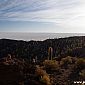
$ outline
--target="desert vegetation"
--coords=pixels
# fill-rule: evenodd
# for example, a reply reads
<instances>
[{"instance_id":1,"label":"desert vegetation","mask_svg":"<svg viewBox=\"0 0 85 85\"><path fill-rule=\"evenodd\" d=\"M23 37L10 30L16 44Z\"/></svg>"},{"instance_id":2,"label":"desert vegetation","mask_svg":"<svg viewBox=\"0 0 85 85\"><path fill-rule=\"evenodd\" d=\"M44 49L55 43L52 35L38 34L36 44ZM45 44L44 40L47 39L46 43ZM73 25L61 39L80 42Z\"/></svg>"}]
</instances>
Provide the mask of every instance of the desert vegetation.
<instances>
[{"instance_id":1,"label":"desert vegetation","mask_svg":"<svg viewBox=\"0 0 85 85\"><path fill-rule=\"evenodd\" d=\"M6 57L1 59L0 62L0 83L3 85L30 85L28 84L33 85L75 85L74 82L74 81L79 80L84 81L85 79L85 58L76 58L75 60L75 57L68 56L64 58L63 59L62 57L60 61L54 60L44 60L44 61L37 64L38 63L32 63L34 64L29 63L26 61L22 62L24 61L22 59L14 58L10 60L11 59L6 60Z\"/></svg>"},{"instance_id":2,"label":"desert vegetation","mask_svg":"<svg viewBox=\"0 0 85 85\"><path fill-rule=\"evenodd\" d=\"M12 40L2 39L0 41L0 85L78 85L73 82L76 81L85 81L85 51L84 53L85 45L85 37L83 36L80 37L60 38L61 39L50 39L43 41L28 41L30 42Z\"/></svg>"}]
</instances>

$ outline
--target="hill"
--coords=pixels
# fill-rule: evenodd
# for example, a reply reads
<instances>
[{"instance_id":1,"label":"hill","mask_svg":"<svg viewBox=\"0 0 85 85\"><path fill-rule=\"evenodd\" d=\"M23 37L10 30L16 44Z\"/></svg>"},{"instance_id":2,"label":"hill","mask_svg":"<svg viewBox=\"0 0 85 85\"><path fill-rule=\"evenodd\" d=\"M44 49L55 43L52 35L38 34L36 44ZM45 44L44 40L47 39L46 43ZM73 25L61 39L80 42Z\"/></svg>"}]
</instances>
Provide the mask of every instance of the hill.
<instances>
[{"instance_id":1,"label":"hill","mask_svg":"<svg viewBox=\"0 0 85 85\"><path fill-rule=\"evenodd\" d=\"M32 41L26 42L28 41L22 41L6 39L1 39L0 42L0 85L77 85L73 83L80 80L82 84L85 79L85 42L85 36L76 36L74 37L63 38L55 39L49 39L42 41ZM34 62L37 60L39 62Z\"/></svg>"},{"instance_id":2,"label":"hill","mask_svg":"<svg viewBox=\"0 0 85 85\"><path fill-rule=\"evenodd\" d=\"M85 55L85 36L76 36L74 37L61 38L57 39L49 39L42 41L27 41L29 42L25 41L12 40L8 39L0 39L0 57L3 58L1 57L8 55L6 54L10 54L14 55L19 58L26 58L30 59L36 56L38 57L38 60L46 59L48 55L48 48L51 47L53 48L53 57L60 57L71 56L84 57Z\"/></svg>"}]
</instances>

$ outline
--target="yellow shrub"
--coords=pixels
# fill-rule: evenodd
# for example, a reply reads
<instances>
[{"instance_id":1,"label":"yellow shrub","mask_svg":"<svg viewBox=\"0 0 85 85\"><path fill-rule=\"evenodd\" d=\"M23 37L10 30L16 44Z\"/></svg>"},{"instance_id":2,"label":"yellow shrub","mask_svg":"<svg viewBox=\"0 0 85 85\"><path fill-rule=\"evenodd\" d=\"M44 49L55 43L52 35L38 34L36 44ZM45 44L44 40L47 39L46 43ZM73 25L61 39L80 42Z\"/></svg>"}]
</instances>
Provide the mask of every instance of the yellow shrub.
<instances>
[{"instance_id":1,"label":"yellow shrub","mask_svg":"<svg viewBox=\"0 0 85 85\"><path fill-rule=\"evenodd\" d=\"M50 83L50 79L48 75L44 75L43 77L42 75L41 82L42 82L48 85L52 84Z\"/></svg>"},{"instance_id":2,"label":"yellow shrub","mask_svg":"<svg viewBox=\"0 0 85 85\"><path fill-rule=\"evenodd\" d=\"M44 64L45 68L49 68L50 70L53 69L57 69L59 65L58 66L58 61L54 60L46 60L43 62L43 66Z\"/></svg>"},{"instance_id":3,"label":"yellow shrub","mask_svg":"<svg viewBox=\"0 0 85 85\"><path fill-rule=\"evenodd\" d=\"M60 64L61 65L67 64L71 64L72 62L72 58L69 56L66 57L61 59Z\"/></svg>"},{"instance_id":4,"label":"yellow shrub","mask_svg":"<svg viewBox=\"0 0 85 85\"><path fill-rule=\"evenodd\" d=\"M50 79L49 75L46 73L47 72L39 67L37 67L36 70L36 75L39 77L41 82L46 84L47 85L51 85L50 80Z\"/></svg>"},{"instance_id":5,"label":"yellow shrub","mask_svg":"<svg viewBox=\"0 0 85 85\"><path fill-rule=\"evenodd\" d=\"M85 65L85 58L79 58L76 62L75 64L78 65Z\"/></svg>"},{"instance_id":6,"label":"yellow shrub","mask_svg":"<svg viewBox=\"0 0 85 85\"><path fill-rule=\"evenodd\" d=\"M46 74L46 71L40 68L38 68L36 69L36 73L38 76L42 76Z\"/></svg>"}]
</instances>

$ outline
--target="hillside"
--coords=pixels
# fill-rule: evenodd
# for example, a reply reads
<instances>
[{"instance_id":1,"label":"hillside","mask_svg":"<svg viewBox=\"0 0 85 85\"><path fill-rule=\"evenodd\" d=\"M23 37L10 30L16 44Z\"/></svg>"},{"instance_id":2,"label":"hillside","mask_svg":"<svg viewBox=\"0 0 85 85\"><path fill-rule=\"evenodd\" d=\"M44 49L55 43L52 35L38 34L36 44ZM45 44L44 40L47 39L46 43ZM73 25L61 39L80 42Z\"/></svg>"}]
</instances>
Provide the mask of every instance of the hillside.
<instances>
[{"instance_id":1,"label":"hillside","mask_svg":"<svg viewBox=\"0 0 85 85\"><path fill-rule=\"evenodd\" d=\"M26 42L28 41L22 41L6 39L1 39L0 42L0 85L76 85L78 84L73 82L80 81L84 85L83 81L85 81L85 44L85 37L83 36L79 37L75 36L77 37L73 37L54 39L48 39L44 41L32 41ZM78 85L80 85L79 83Z\"/></svg>"},{"instance_id":2,"label":"hillside","mask_svg":"<svg viewBox=\"0 0 85 85\"><path fill-rule=\"evenodd\" d=\"M78 85L83 85L85 84L84 80L85 82L85 58L81 58L68 56L64 58L61 58L61 60L44 60L44 61L39 63L33 62L29 63L27 60L20 58L15 58L14 56L8 55L9 56L0 59L0 85L76 85L78 84L73 82L76 81L74 82L79 81L81 81L82 84L79 83Z\"/></svg>"},{"instance_id":3,"label":"hillside","mask_svg":"<svg viewBox=\"0 0 85 85\"><path fill-rule=\"evenodd\" d=\"M38 60L46 59L48 55L48 48L51 47L53 48L53 57L60 57L71 56L76 57L74 56L81 57L85 57L85 36L76 36L74 37L63 38L55 39L49 39L42 41L27 41L29 42L25 41L12 40L8 39L0 39L0 57L2 58L3 56L7 56L7 54L11 54L14 55L19 58L26 58L30 59L36 56L37 56Z\"/></svg>"}]
</instances>

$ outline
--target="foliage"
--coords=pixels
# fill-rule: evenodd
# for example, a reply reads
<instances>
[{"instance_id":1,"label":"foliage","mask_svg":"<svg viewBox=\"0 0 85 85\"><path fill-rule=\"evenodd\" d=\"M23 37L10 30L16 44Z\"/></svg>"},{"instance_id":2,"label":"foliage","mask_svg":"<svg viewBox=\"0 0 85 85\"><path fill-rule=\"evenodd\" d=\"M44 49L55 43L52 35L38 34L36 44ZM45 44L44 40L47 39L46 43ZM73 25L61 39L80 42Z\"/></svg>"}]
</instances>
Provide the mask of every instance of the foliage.
<instances>
[{"instance_id":1,"label":"foliage","mask_svg":"<svg viewBox=\"0 0 85 85\"><path fill-rule=\"evenodd\" d=\"M46 60L43 62L43 66L44 65L46 69L53 70L59 69L58 68L59 66L58 61L54 60Z\"/></svg>"},{"instance_id":2,"label":"foliage","mask_svg":"<svg viewBox=\"0 0 85 85\"><path fill-rule=\"evenodd\" d=\"M75 63L76 67L81 69L85 68L85 58L78 58L76 62Z\"/></svg>"},{"instance_id":3,"label":"foliage","mask_svg":"<svg viewBox=\"0 0 85 85\"><path fill-rule=\"evenodd\" d=\"M79 74L82 79L85 80L85 69L81 70L81 72Z\"/></svg>"},{"instance_id":4,"label":"foliage","mask_svg":"<svg viewBox=\"0 0 85 85\"><path fill-rule=\"evenodd\" d=\"M41 82L46 84L47 85L51 85L50 80L50 79L49 75L46 73L47 72L39 67L37 67L36 70L36 75L41 78L40 79Z\"/></svg>"},{"instance_id":5,"label":"foliage","mask_svg":"<svg viewBox=\"0 0 85 85\"><path fill-rule=\"evenodd\" d=\"M43 75L42 79L41 77L41 82L48 84L46 85L51 85L49 76L47 75Z\"/></svg>"},{"instance_id":6,"label":"foliage","mask_svg":"<svg viewBox=\"0 0 85 85\"><path fill-rule=\"evenodd\" d=\"M61 59L60 64L61 65L65 65L72 64L72 58L69 56L66 57Z\"/></svg>"},{"instance_id":7,"label":"foliage","mask_svg":"<svg viewBox=\"0 0 85 85\"><path fill-rule=\"evenodd\" d=\"M69 56L67 55L72 56L76 57L74 56L81 57L79 56L84 57L85 57L85 36L77 36L79 37L75 36L77 37L62 38L56 39L49 39L42 41L28 41L30 42L16 40L4 39L0 39L0 57L3 58L1 57L5 56L10 53L10 54L14 54L17 58L28 58L30 61L30 57L31 58L35 56L39 57L38 58L38 60L43 60L47 58L48 54L48 47L51 47L49 46L53 47L53 55L54 57L58 57L62 56L60 57ZM71 51L68 50L70 49Z\"/></svg>"},{"instance_id":8,"label":"foliage","mask_svg":"<svg viewBox=\"0 0 85 85\"><path fill-rule=\"evenodd\" d=\"M48 74L46 72L46 71L38 67L38 69L37 67L35 73L36 71L36 75L41 76Z\"/></svg>"}]
</instances>

